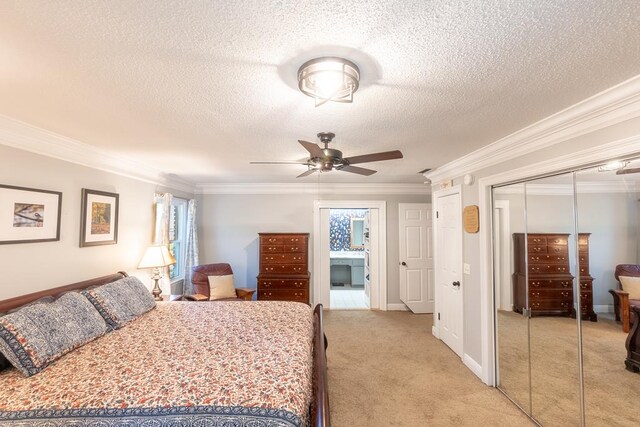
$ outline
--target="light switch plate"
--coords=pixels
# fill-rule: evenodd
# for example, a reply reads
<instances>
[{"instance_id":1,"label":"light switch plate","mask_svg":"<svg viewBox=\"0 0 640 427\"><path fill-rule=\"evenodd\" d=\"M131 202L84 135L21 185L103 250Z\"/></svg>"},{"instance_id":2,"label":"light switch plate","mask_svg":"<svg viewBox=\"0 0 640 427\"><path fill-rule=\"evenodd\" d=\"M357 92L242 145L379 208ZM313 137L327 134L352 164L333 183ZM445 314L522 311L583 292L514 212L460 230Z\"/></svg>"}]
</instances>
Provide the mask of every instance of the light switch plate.
<instances>
[{"instance_id":1,"label":"light switch plate","mask_svg":"<svg viewBox=\"0 0 640 427\"><path fill-rule=\"evenodd\" d=\"M470 275L470 264L466 263L464 263L463 266L463 270L464 274Z\"/></svg>"}]
</instances>

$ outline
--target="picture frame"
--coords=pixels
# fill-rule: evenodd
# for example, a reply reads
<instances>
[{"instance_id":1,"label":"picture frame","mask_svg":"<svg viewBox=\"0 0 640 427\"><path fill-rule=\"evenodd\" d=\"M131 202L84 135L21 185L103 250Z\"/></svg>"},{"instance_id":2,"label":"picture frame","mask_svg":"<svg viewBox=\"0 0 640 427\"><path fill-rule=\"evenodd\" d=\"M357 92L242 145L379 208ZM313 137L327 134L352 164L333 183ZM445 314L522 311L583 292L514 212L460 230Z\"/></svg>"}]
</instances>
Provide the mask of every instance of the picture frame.
<instances>
[{"instance_id":1,"label":"picture frame","mask_svg":"<svg viewBox=\"0 0 640 427\"><path fill-rule=\"evenodd\" d=\"M80 247L84 247L117 244L118 228L119 198L119 194L82 188L81 207Z\"/></svg>"},{"instance_id":2,"label":"picture frame","mask_svg":"<svg viewBox=\"0 0 640 427\"><path fill-rule=\"evenodd\" d=\"M0 184L0 244L10 244L60 241L60 234L62 196L61 192Z\"/></svg>"}]
</instances>

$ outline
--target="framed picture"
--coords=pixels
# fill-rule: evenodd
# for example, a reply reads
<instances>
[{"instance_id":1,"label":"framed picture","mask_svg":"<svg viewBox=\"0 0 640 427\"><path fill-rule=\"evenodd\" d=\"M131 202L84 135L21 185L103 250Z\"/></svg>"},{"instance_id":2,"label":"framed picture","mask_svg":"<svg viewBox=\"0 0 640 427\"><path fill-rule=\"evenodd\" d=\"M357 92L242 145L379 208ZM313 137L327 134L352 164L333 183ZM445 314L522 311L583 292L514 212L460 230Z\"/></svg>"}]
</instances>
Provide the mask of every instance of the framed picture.
<instances>
[{"instance_id":1,"label":"framed picture","mask_svg":"<svg viewBox=\"0 0 640 427\"><path fill-rule=\"evenodd\" d=\"M56 241L60 240L60 228L62 197L63 193L59 192L4 185L0 185L0 244L5 244L39 242Z\"/></svg>"},{"instance_id":2,"label":"framed picture","mask_svg":"<svg viewBox=\"0 0 640 427\"><path fill-rule=\"evenodd\" d=\"M118 194L86 189L82 189L81 223L80 240L80 247L104 245L113 244L117 244L118 220Z\"/></svg>"}]
</instances>

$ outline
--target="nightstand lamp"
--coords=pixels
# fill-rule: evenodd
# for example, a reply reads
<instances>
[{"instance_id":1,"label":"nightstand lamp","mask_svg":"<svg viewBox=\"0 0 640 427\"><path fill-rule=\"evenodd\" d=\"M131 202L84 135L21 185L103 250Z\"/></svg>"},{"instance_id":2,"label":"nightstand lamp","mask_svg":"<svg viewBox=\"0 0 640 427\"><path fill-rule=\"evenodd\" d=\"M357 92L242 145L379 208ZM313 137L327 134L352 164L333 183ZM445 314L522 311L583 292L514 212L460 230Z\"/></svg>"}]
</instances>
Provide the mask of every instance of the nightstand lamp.
<instances>
[{"instance_id":1,"label":"nightstand lamp","mask_svg":"<svg viewBox=\"0 0 640 427\"><path fill-rule=\"evenodd\" d=\"M152 268L152 278L155 282L155 285L152 291L155 301L162 301L161 293L162 293L161 289L159 285L159 280L161 277L160 269L177 262L166 246L160 245L162 246L152 246L148 247L138 267L139 269L146 268Z\"/></svg>"}]
</instances>

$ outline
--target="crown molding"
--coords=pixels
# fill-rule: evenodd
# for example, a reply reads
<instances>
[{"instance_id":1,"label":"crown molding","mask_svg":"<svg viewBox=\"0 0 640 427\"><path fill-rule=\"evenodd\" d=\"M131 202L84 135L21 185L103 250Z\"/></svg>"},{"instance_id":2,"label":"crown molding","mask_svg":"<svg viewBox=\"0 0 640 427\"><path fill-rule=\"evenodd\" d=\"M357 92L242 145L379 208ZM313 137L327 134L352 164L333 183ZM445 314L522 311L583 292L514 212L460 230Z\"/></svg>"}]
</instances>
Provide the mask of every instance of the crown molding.
<instances>
[{"instance_id":1,"label":"crown molding","mask_svg":"<svg viewBox=\"0 0 640 427\"><path fill-rule=\"evenodd\" d=\"M530 180L550 174L557 174L574 171L578 169L595 165L614 159L622 159L640 156L640 135L636 135L586 149L578 152L556 157L515 169L511 169L486 177L479 178L479 184L490 185L494 185L498 184L502 185L521 180Z\"/></svg>"},{"instance_id":2,"label":"crown molding","mask_svg":"<svg viewBox=\"0 0 640 427\"><path fill-rule=\"evenodd\" d=\"M421 184L400 184L378 183L351 184L347 183L323 183L319 184L297 183L211 183L207 184L197 184L195 194L228 194L237 195L250 194L254 195L261 194L300 194L323 195L348 194L369 195L391 194L414 195L427 195L431 193L431 189L429 185Z\"/></svg>"},{"instance_id":3,"label":"crown molding","mask_svg":"<svg viewBox=\"0 0 640 427\"><path fill-rule=\"evenodd\" d=\"M631 184L621 181L591 181L589 182L580 182L576 183L578 195L585 194L635 193L640 191L640 183L636 182ZM556 184L548 183L544 184L526 183L526 195L547 196L573 196L573 185L569 184ZM505 195L524 195L525 187L525 183L520 183L496 188L494 190L494 194Z\"/></svg>"},{"instance_id":4,"label":"crown molding","mask_svg":"<svg viewBox=\"0 0 640 427\"><path fill-rule=\"evenodd\" d=\"M603 128L610 126L640 115L640 74L533 124L503 138L424 174L427 179L436 182L469 173L501 163Z\"/></svg>"},{"instance_id":5,"label":"crown molding","mask_svg":"<svg viewBox=\"0 0 640 427\"><path fill-rule=\"evenodd\" d=\"M0 114L0 144L14 148L84 166L141 181L190 193L194 192L195 187L193 183L165 173L159 170L121 157L117 157L103 150L90 145L17 120Z\"/></svg>"}]
</instances>

